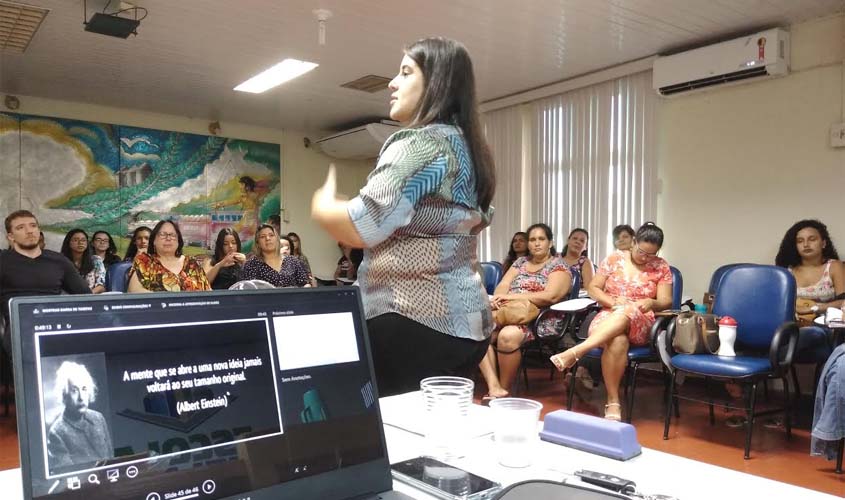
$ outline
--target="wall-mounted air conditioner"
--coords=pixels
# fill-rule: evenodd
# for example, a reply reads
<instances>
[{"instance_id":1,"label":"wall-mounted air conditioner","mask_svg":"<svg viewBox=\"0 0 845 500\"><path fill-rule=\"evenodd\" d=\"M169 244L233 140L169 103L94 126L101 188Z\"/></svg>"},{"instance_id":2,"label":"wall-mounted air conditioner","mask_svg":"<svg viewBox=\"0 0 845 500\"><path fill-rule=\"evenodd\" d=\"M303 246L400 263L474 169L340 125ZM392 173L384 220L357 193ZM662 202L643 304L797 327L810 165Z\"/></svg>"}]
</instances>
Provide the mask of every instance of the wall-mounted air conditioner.
<instances>
[{"instance_id":1,"label":"wall-mounted air conditioner","mask_svg":"<svg viewBox=\"0 0 845 500\"><path fill-rule=\"evenodd\" d=\"M671 96L725 84L754 81L763 78L786 75L789 71L790 33L782 29L776 28L739 38L656 59L653 66L653 87L660 95Z\"/></svg>"},{"instance_id":2,"label":"wall-mounted air conditioner","mask_svg":"<svg viewBox=\"0 0 845 500\"><path fill-rule=\"evenodd\" d=\"M335 158L344 159L368 159L376 157L387 138L393 133L401 128L399 123L383 119L381 122L367 124L319 139L316 144L322 152Z\"/></svg>"}]
</instances>

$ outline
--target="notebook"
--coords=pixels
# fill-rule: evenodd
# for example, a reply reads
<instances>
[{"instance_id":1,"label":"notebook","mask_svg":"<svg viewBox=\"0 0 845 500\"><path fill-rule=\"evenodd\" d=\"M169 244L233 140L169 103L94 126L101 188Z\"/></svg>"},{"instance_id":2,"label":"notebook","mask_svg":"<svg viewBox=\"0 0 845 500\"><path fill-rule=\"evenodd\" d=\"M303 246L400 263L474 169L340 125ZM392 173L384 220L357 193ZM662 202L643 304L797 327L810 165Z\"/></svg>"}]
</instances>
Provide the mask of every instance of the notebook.
<instances>
[{"instance_id":1,"label":"notebook","mask_svg":"<svg viewBox=\"0 0 845 500\"><path fill-rule=\"evenodd\" d=\"M19 298L11 302L11 323L24 499L152 500L408 498L391 490L392 482L360 297L356 287L318 289L285 289L166 294L129 294Z\"/></svg>"}]
</instances>

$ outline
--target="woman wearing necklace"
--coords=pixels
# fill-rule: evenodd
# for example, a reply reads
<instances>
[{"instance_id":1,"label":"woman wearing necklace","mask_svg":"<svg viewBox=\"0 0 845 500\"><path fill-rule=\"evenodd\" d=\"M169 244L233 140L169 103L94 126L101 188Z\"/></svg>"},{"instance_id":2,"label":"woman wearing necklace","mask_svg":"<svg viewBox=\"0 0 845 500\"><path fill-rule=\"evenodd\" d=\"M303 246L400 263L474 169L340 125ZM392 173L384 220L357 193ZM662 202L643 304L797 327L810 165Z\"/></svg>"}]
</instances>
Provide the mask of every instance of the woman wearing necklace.
<instances>
[{"instance_id":1,"label":"woman wearing necklace","mask_svg":"<svg viewBox=\"0 0 845 500\"><path fill-rule=\"evenodd\" d=\"M105 279L106 271L102 260L98 257L92 254L88 239L87 233L82 229L76 228L68 232L65 237L61 249L61 253L71 261L80 274L86 281L92 293L97 294L105 291Z\"/></svg>"},{"instance_id":2,"label":"woman wearing necklace","mask_svg":"<svg viewBox=\"0 0 845 500\"><path fill-rule=\"evenodd\" d=\"M672 274L668 263L657 255L663 245L664 232L652 222L647 222L637 230L631 250L618 250L604 260L587 288L591 297L603 307L590 324L588 338L583 342L550 358L560 371L564 371L576 363L581 356L595 347L604 347L601 359L602 372L607 391L607 403L605 407L605 418L617 421L622 419L622 409L619 397L620 384L627 366L628 345L645 345L649 340L649 331L655 320L654 312L666 309L672 305Z\"/></svg>"},{"instance_id":3,"label":"woman wearing necklace","mask_svg":"<svg viewBox=\"0 0 845 500\"><path fill-rule=\"evenodd\" d=\"M571 231L567 240L567 244L561 253L561 257L572 275L579 274L581 278L581 288L586 289L593 277L593 264L587 256L586 249L589 237L588 232L582 228L576 228Z\"/></svg>"},{"instance_id":4,"label":"woman wearing necklace","mask_svg":"<svg viewBox=\"0 0 845 500\"><path fill-rule=\"evenodd\" d=\"M278 236L273 226L264 223L258 229L256 234L255 255L247 261L243 268L242 279L247 280L263 280L277 287L305 287L310 286L309 276L302 261L289 253L292 246L290 239L286 236Z\"/></svg>"},{"instance_id":5,"label":"woman wearing necklace","mask_svg":"<svg viewBox=\"0 0 845 500\"><path fill-rule=\"evenodd\" d=\"M571 284L571 277L563 261L557 256L552 243L553 237L551 229L545 224L533 224L528 230L528 256L518 258L506 272L491 298L491 307L494 311L512 299L527 299L539 308L547 307L560 301L569 291ZM524 343L532 339L534 334L529 325L496 325L487 354L480 364L480 369L488 387L488 394L484 399L491 399L508 396L510 388L516 376L521 360L520 346ZM561 318L558 314L546 314L538 326L538 334L542 335L556 331L557 323ZM498 376L496 369L498 364Z\"/></svg>"},{"instance_id":6,"label":"woman wearing necklace","mask_svg":"<svg viewBox=\"0 0 845 500\"><path fill-rule=\"evenodd\" d=\"M150 236L150 242L146 253L138 252L133 261L132 272L127 292L134 293L138 292L183 291L202 291L211 289L205 273L202 267L194 258L182 254L184 242L181 232L176 222L165 220L159 222L153 229Z\"/></svg>"}]
</instances>

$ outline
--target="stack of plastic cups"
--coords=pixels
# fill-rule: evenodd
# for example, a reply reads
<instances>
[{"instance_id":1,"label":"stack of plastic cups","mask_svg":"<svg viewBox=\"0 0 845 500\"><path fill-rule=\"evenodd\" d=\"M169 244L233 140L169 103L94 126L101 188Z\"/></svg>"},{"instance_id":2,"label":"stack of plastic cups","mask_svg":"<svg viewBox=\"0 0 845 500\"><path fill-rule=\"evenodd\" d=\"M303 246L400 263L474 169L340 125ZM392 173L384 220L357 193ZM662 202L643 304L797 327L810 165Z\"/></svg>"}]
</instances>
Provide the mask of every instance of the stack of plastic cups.
<instances>
[{"instance_id":1,"label":"stack of plastic cups","mask_svg":"<svg viewBox=\"0 0 845 500\"><path fill-rule=\"evenodd\" d=\"M443 461L462 456L469 431L469 409L472 404L474 385L473 381L465 378L444 376L423 379L420 384L426 415L426 440L428 447L427 454Z\"/></svg>"}]
</instances>

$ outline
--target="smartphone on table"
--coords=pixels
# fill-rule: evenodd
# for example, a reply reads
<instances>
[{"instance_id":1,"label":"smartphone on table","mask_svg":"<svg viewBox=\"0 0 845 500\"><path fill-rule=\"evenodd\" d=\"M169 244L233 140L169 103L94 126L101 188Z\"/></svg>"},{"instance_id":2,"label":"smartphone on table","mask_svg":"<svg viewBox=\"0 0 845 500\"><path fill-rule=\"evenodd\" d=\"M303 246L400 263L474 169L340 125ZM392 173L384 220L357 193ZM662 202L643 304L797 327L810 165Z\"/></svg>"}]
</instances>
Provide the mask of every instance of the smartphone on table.
<instances>
[{"instance_id":1,"label":"smartphone on table","mask_svg":"<svg viewBox=\"0 0 845 500\"><path fill-rule=\"evenodd\" d=\"M471 473L457 467L448 465L433 458L421 456L416 458L396 463L391 466L393 476L397 479L436 497L446 500L481 500L490 499L501 490L501 484Z\"/></svg>"}]
</instances>

